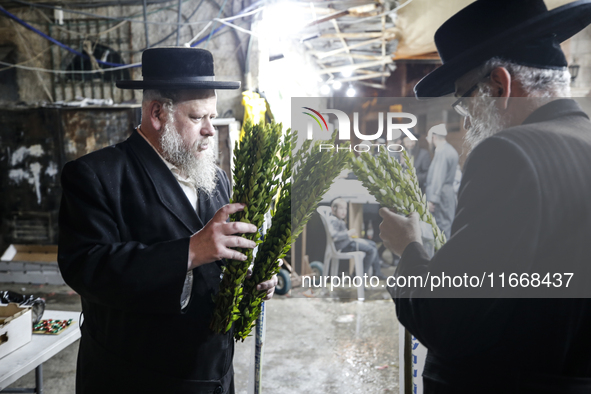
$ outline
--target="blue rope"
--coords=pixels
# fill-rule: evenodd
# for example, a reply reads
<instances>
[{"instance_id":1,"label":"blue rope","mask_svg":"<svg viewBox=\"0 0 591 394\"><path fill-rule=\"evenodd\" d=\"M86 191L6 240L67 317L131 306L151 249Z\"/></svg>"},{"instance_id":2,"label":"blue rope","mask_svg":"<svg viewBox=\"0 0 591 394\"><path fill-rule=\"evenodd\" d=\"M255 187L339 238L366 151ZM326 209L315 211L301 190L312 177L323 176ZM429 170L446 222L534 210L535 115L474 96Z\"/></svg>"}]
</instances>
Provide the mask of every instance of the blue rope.
<instances>
[{"instance_id":1,"label":"blue rope","mask_svg":"<svg viewBox=\"0 0 591 394\"><path fill-rule=\"evenodd\" d=\"M211 36L226 27L228 27L225 25L221 25L221 26L211 32L210 33L207 38L203 38L192 44L191 47L195 47L205 41L209 42ZM249 12L259 6L260 4L265 2L265 0L259 0L242 10L237 14L235 15L238 15ZM226 3L226 0L225 0L218 14L218 19Z\"/></svg>"},{"instance_id":2,"label":"blue rope","mask_svg":"<svg viewBox=\"0 0 591 394\"><path fill-rule=\"evenodd\" d=\"M27 23L0 6L0 12L1 12L21 25L69 52L89 60L89 55L80 52L64 44L49 36ZM226 25L222 25L211 32L208 36L201 39L191 45L191 47L195 47L205 41L209 42L210 38L215 34L226 27ZM107 62L96 59L97 63L107 66L114 67L129 66L129 68L141 67L141 65L130 65ZM237 15L248 12L260 4L264 2L264 0L260 0L239 12ZM220 11L221 12L227 1L225 0Z\"/></svg>"},{"instance_id":3,"label":"blue rope","mask_svg":"<svg viewBox=\"0 0 591 394\"><path fill-rule=\"evenodd\" d=\"M4 13L7 16L23 26L28 29L34 32L58 46L74 54L82 57L89 60L89 56L74 49L58 41L25 22L16 16L9 12L0 5L0 12ZM112 67L116 67L125 66L125 64L122 64L106 62L96 59L97 63L108 66Z\"/></svg>"},{"instance_id":4,"label":"blue rope","mask_svg":"<svg viewBox=\"0 0 591 394\"><path fill-rule=\"evenodd\" d=\"M195 47L200 44L209 39L209 35L208 37L205 37L192 44L191 47ZM223 29L227 25L223 25L219 27L211 32L210 35L213 34L214 34Z\"/></svg>"},{"instance_id":5,"label":"blue rope","mask_svg":"<svg viewBox=\"0 0 591 394\"><path fill-rule=\"evenodd\" d=\"M217 16L216 19L219 18L222 13L225 6L227 2L227 0L224 0L224 1L221 7L220 8ZM206 46L205 46L207 49L210 40L215 31L213 28L209 35L207 39Z\"/></svg>"}]
</instances>

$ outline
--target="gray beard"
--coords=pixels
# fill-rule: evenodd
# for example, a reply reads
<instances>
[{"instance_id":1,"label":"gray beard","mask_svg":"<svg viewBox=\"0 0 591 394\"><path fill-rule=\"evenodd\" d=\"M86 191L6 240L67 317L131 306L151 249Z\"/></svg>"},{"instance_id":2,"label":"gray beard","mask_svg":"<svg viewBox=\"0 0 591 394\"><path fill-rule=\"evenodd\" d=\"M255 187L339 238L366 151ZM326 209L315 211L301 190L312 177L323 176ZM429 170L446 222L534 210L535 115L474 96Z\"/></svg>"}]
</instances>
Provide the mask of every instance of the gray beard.
<instances>
[{"instance_id":1,"label":"gray beard","mask_svg":"<svg viewBox=\"0 0 591 394\"><path fill-rule=\"evenodd\" d=\"M169 116L163 127L163 130L160 136L160 144L164 158L179 169L182 174L194 182L197 190L205 193L210 196L216 188L217 180L217 168L213 151L214 147L213 140L209 138L196 142L192 147L185 144L172 121L171 116ZM199 151L202 144L209 144L208 149L204 151L196 158L195 153Z\"/></svg>"},{"instance_id":2,"label":"gray beard","mask_svg":"<svg viewBox=\"0 0 591 394\"><path fill-rule=\"evenodd\" d=\"M465 141L469 146L470 150L474 149L477 145L485 139L494 135L506 128L506 122L499 113L495 105L496 100L491 97L489 86L479 87L477 95L472 100L472 111L477 116L470 116L471 127L467 132L465 136Z\"/></svg>"}]
</instances>

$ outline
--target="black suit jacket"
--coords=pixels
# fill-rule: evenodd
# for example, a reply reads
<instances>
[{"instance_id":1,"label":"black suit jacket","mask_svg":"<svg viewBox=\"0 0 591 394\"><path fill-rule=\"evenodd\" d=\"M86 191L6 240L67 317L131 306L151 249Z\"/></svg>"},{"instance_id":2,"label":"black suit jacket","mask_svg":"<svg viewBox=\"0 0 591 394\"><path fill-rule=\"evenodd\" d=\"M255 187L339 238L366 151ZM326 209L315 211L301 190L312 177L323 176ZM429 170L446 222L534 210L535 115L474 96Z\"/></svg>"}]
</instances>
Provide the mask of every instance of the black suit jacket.
<instances>
[{"instance_id":1,"label":"black suit jacket","mask_svg":"<svg viewBox=\"0 0 591 394\"><path fill-rule=\"evenodd\" d=\"M187 268L190 236L201 229L230 198L230 184L224 172L218 169L219 181L213 196L199 195L199 216L194 210L171 172L152 147L136 131L124 142L92 153L66 164L62 173L63 194L59 220L60 228L58 262L65 281L81 295L84 317L77 375L77 393L157 392L178 393L221 393L227 391L232 377L233 342L231 333L226 335L213 334L208 328L214 307L212 295L218 291L221 271L221 262L206 264L193 270L194 280L190 304L181 312L180 299Z\"/></svg>"},{"instance_id":2,"label":"black suit jacket","mask_svg":"<svg viewBox=\"0 0 591 394\"><path fill-rule=\"evenodd\" d=\"M560 98L543 106L530 115L522 125L505 130L479 144L469 156L460 189L457 211L452 228L452 236L433 258L429 258L419 243L410 244L404 251L396 275L454 274L491 272L520 273L553 273L576 272L570 286L580 294L589 284L591 261L589 246L591 238L591 122L575 101ZM424 375L428 385L439 387L433 392L474 393L540 392L567 393L591 392L591 367L591 299L506 299L511 289L501 287L499 278L489 299L427 299L428 289L397 288L393 291L399 321L429 349ZM584 391L567 391L578 385Z\"/></svg>"}]
</instances>

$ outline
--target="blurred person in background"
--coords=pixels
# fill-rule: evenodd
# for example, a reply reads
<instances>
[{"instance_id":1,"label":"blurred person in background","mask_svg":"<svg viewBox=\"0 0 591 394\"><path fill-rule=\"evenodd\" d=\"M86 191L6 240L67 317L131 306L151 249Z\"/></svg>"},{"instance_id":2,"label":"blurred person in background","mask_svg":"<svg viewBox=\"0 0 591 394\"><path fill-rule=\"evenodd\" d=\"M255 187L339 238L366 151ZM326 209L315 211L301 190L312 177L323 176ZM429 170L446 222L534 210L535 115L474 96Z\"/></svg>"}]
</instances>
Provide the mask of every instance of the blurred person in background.
<instances>
[{"instance_id":1,"label":"blurred person in background","mask_svg":"<svg viewBox=\"0 0 591 394\"><path fill-rule=\"evenodd\" d=\"M416 171L419 185L424 194L426 190L427 177L431 161L430 153L427 150L420 147L418 141L419 135L413 134L418 139L414 141L405 135L402 140L402 144L407 152Z\"/></svg>"},{"instance_id":2,"label":"blurred person in background","mask_svg":"<svg viewBox=\"0 0 591 394\"><path fill-rule=\"evenodd\" d=\"M448 239L450 238L452 222L455 214L456 204L456 193L453 187L459 160L459 156L456 150L446 141L447 131L445 124L439 124L432 127L428 132L427 139L430 149L434 151L434 156L428 170L426 182L426 193L429 211L432 213L439 227L445 234Z\"/></svg>"},{"instance_id":3,"label":"blurred person in background","mask_svg":"<svg viewBox=\"0 0 591 394\"><path fill-rule=\"evenodd\" d=\"M341 198L337 198L331 202L331 213L328 218L331 235L335 244L336 249L343 252L360 251L365 252L364 263L364 273L369 274L370 266L373 270L372 275L385 280L385 276L381 273L381 261L378 253L378 249L375 242L368 239L358 238L357 230L348 228L345 222L347 215L347 202Z\"/></svg>"}]
</instances>

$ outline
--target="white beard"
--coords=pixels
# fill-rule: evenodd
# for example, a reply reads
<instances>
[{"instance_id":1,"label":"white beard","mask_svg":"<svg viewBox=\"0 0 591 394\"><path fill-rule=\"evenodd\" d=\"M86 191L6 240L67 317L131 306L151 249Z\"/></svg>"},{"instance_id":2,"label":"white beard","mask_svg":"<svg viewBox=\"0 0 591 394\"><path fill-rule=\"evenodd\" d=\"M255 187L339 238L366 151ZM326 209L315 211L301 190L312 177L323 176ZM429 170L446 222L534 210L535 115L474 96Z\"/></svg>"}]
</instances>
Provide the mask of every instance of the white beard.
<instances>
[{"instance_id":1,"label":"white beard","mask_svg":"<svg viewBox=\"0 0 591 394\"><path fill-rule=\"evenodd\" d=\"M202 191L211 196L216 187L217 181L217 168L213 151L214 145L212 138L207 138L199 142L198 140L191 148L185 143L172 121L172 113L169 111L169 115L163 127L163 130L160 136L160 145L165 159L178 168L183 175L192 180L195 184L197 191ZM209 145L208 149L201 151L201 145ZM198 158L194 153L201 152Z\"/></svg>"},{"instance_id":2,"label":"white beard","mask_svg":"<svg viewBox=\"0 0 591 394\"><path fill-rule=\"evenodd\" d=\"M477 115L470 117L471 126L465 136L465 140L472 151L478 144L488 137L492 136L506 128L507 121L501 117L495 105L497 100L491 97L489 86L479 87L478 92L472 99L472 107L471 112Z\"/></svg>"}]
</instances>

